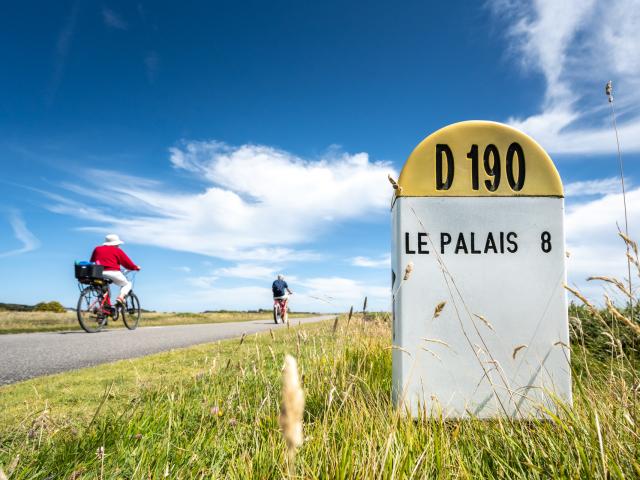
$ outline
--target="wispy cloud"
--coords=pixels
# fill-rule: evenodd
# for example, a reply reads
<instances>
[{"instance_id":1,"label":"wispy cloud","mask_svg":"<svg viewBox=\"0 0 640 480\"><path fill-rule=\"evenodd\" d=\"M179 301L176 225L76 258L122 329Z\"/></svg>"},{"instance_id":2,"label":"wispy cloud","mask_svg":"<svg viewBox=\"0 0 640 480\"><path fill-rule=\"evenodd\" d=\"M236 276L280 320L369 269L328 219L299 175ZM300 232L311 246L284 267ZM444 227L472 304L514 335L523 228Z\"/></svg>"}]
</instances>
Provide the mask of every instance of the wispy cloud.
<instances>
[{"instance_id":1,"label":"wispy cloud","mask_svg":"<svg viewBox=\"0 0 640 480\"><path fill-rule=\"evenodd\" d=\"M546 81L546 90L538 113L525 118L516 117L509 119L509 123L533 136L548 150L554 153L593 154L615 152L615 138L609 122L607 101L603 91L606 80L614 80L621 117L619 128L624 151L640 151L640 33L640 10L636 0L615 0L608 2L598 2L594 0L539 0L533 3L523 0L490 0L489 4L497 18L506 26L513 57L519 59L523 67L542 73Z\"/></svg>"},{"instance_id":2,"label":"wispy cloud","mask_svg":"<svg viewBox=\"0 0 640 480\"><path fill-rule=\"evenodd\" d=\"M241 286L237 287L217 286L212 283L203 282L202 284L194 284L188 295L176 293L167 295L156 301L155 305L161 310L178 311L196 311L226 309L240 310L255 309L270 309L273 303L269 286Z\"/></svg>"},{"instance_id":3,"label":"wispy cloud","mask_svg":"<svg viewBox=\"0 0 640 480\"><path fill-rule=\"evenodd\" d=\"M371 268L386 268L390 267L391 261L389 253L383 255L376 258L372 258L363 256L359 256L353 257L350 261L351 265L360 267Z\"/></svg>"},{"instance_id":4,"label":"wispy cloud","mask_svg":"<svg viewBox=\"0 0 640 480\"><path fill-rule=\"evenodd\" d=\"M174 270L185 273L189 273L192 271L190 267L186 266L178 266L173 268Z\"/></svg>"},{"instance_id":5,"label":"wispy cloud","mask_svg":"<svg viewBox=\"0 0 640 480\"><path fill-rule=\"evenodd\" d=\"M104 7L102 10L102 17L105 25L108 27L121 30L128 30L128 25L121 16L112 10L108 8Z\"/></svg>"},{"instance_id":6,"label":"wispy cloud","mask_svg":"<svg viewBox=\"0 0 640 480\"><path fill-rule=\"evenodd\" d=\"M364 298L368 297L368 304L370 309L388 310L390 306L390 287L370 284L344 277L316 277L302 280L298 282L302 287L302 293L309 299L305 302L319 307L318 302L325 303L330 307L324 307L323 310L332 311L344 311L353 305L357 309L362 305Z\"/></svg>"},{"instance_id":7,"label":"wispy cloud","mask_svg":"<svg viewBox=\"0 0 640 480\"><path fill-rule=\"evenodd\" d=\"M273 267L253 264L240 264L230 267L217 268L213 273L214 275L222 277L230 277L248 279L273 279L276 275L276 271L280 270Z\"/></svg>"},{"instance_id":8,"label":"wispy cloud","mask_svg":"<svg viewBox=\"0 0 640 480\"><path fill-rule=\"evenodd\" d=\"M346 311L352 306L358 309L362 308L364 297L368 298L368 307L373 310L388 310L390 301L390 289L385 286L376 285L342 277L315 277L304 279L293 279L288 277L287 280L294 293L289 303L293 311L337 312ZM262 282L258 285L240 286L229 286L226 277L203 276L190 279L191 288L188 295L170 296L162 300L158 308L197 310L226 308L249 309L270 309L272 304L271 281Z\"/></svg>"},{"instance_id":9,"label":"wispy cloud","mask_svg":"<svg viewBox=\"0 0 640 480\"><path fill-rule=\"evenodd\" d=\"M154 83L157 77L158 71L160 64L160 57L156 51L148 52L144 59L144 63L149 83Z\"/></svg>"},{"instance_id":10,"label":"wispy cloud","mask_svg":"<svg viewBox=\"0 0 640 480\"><path fill-rule=\"evenodd\" d=\"M606 194L595 199L581 202L568 208L565 221L567 250L571 253L568 260L569 281L578 285L595 300L602 292L600 284L585 281L587 277L595 275L615 276L622 279L627 277L626 249L624 244L617 234L618 227L624 228L623 205L622 194ZM640 238L640 187L627 191L630 235L634 238ZM634 283L638 286L638 278L632 270Z\"/></svg>"},{"instance_id":11,"label":"wispy cloud","mask_svg":"<svg viewBox=\"0 0 640 480\"><path fill-rule=\"evenodd\" d=\"M15 238L23 245L19 248L3 252L0 252L0 258L18 255L30 252L36 249L40 246L40 241L29 231L23 218L19 211L13 210L9 212L8 219L13 231Z\"/></svg>"},{"instance_id":12,"label":"wispy cloud","mask_svg":"<svg viewBox=\"0 0 640 480\"><path fill-rule=\"evenodd\" d=\"M53 73L46 92L45 101L47 105L52 105L62 80L67 59L71 46L72 41L76 26L80 3L79 0L75 0L71 10L67 17L62 29L59 33L56 43L53 60Z\"/></svg>"},{"instance_id":13,"label":"wispy cloud","mask_svg":"<svg viewBox=\"0 0 640 480\"><path fill-rule=\"evenodd\" d=\"M620 179L617 177L612 177L608 178L573 182L565 184L564 191L566 196L571 197L595 195L603 195L620 193L621 189ZM631 183L627 178L625 181L627 188L631 187Z\"/></svg>"},{"instance_id":14,"label":"wispy cloud","mask_svg":"<svg viewBox=\"0 0 640 480\"><path fill-rule=\"evenodd\" d=\"M197 192L177 192L153 181L112 172L90 171L83 174L88 187L80 189L70 184L63 185L66 194L49 193L48 209L57 213L76 216L89 222L86 228L102 232L106 230L118 232L130 242L157 246L175 250L192 252L242 263L274 264L287 260L316 260L320 255L304 246L314 245L316 237L338 227L343 221L352 221L367 216L384 215L387 211L390 192L386 177L388 173L396 174L387 162L371 162L366 152L351 155L334 151L317 160L303 159L288 152L261 145L246 145L234 147L218 142L185 142L170 151L172 164L176 169L196 175L209 185ZM119 209L114 209L108 200L115 197L119 199Z\"/></svg>"}]
</instances>

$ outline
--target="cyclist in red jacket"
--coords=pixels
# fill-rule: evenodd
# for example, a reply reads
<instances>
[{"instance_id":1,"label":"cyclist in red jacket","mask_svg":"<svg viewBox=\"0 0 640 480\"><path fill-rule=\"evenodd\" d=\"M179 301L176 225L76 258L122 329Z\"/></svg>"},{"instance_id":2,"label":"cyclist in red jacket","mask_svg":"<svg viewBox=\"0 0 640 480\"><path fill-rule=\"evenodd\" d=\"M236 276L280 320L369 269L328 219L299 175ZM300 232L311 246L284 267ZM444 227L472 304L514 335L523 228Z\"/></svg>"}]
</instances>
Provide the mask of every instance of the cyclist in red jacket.
<instances>
[{"instance_id":1,"label":"cyclist in red jacket","mask_svg":"<svg viewBox=\"0 0 640 480\"><path fill-rule=\"evenodd\" d=\"M124 243L120 239L117 234L110 234L105 237L105 241L101 246L97 246L94 250L91 257L91 262L104 266L103 277L112 280L114 284L122 287L116 301L124 304L124 299L132 287L131 283L120 270L123 267L128 270L140 271L140 267L134 264L119 246Z\"/></svg>"}]
</instances>

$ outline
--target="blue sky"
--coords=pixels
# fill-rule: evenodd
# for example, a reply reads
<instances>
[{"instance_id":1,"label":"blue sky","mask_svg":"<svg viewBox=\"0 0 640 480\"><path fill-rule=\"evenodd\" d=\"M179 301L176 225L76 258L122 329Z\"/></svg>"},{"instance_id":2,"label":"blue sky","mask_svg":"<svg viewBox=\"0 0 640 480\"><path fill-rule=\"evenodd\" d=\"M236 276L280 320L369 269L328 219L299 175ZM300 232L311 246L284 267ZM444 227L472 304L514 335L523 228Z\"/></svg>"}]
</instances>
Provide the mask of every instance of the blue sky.
<instances>
[{"instance_id":1,"label":"blue sky","mask_svg":"<svg viewBox=\"0 0 640 480\"><path fill-rule=\"evenodd\" d=\"M269 284L276 272L284 272L297 294L292 307L307 310L344 310L367 294L373 308L388 308L389 195L386 173L396 174L415 145L432 131L459 120L484 119L509 123L531 134L552 154L567 189L567 241L570 281L596 296L602 292L583 280L590 274L622 275L626 268L624 248L614 235L621 213L615 146L603 87L612 78L628 183L632 233L640 233L640 189L636 189L640 143L640 14L631 0L606 3L497 0L485 2L181 2L26 2L5 7L0 30L0 50L5 68L0 76L0 279L0 301L27 303L55 299L72 306L78 293L72 275L72 261L86 258L107 232L120 234L131 257L144 268L135 287L148 308L167 310L270 307Z\"/></svg>"}]
</instances>

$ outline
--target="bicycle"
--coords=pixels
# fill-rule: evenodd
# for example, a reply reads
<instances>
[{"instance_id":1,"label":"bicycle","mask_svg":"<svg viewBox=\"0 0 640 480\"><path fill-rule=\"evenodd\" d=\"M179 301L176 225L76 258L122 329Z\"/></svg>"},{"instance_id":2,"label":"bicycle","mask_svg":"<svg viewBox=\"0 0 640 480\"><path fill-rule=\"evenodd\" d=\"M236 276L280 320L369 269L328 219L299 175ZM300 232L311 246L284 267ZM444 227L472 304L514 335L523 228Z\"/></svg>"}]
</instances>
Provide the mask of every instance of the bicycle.
<instances>
[{"instance_id":1,"label":"bicycle","mask_svg":"<svg viewBox=\"0 0 640 480\"><path fill-rule=\"evenodd\" d=\"M125 303L112 305L109 287L112 281L96 274L89 277L77 277L79 283L80 295L77 305L77 317L81 327L88 333L95 333L101 331L107 324L110 316L115 322L121 315L124 324L128 330L135 330L139 323L141 312L139 299L131 289L125 298ZM136 271L126 271L125 276L134 284Z\"/></svg>"},{"instance_id":2,"label":"bicycle","mask_svg":"<svg viewBox=\"0 0 640 480\"><path fill-rule=\"evenodd\" d=\"M282 323L287 323L288 316L287 312L288 308L288 295L280 298L274 298L273 315L274 323L278 324L280 319Z\"/></svg>"}]
</instances>

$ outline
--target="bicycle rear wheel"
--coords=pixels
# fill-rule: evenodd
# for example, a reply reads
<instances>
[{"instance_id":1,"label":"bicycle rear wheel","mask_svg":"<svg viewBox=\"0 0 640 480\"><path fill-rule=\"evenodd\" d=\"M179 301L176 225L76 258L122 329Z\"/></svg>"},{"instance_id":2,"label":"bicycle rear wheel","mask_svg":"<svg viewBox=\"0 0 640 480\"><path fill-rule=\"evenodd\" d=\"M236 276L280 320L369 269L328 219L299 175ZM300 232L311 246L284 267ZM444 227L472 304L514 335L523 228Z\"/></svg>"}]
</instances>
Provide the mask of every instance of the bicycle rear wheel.
<instances>
[{"instance_id":1,"label":"bicycle rear wheel","mask_svg":"<svg viewBox=\"0 0 640 480\"><path fill-rule=\"evenodd\" d=\"M273 306L273 318L275 323L278 324L279 308L277 304Z\"/></svg>"},{"instance_id":2,"label":"bicycle rear wheel","mask_svg":"<svg viewBox=\"0 0 640 480\"><path fill-rule=\"evenodd\" d=\"M92 287L87 287L82 291L77 304L77 317L81 327L88 333L94 333L99 331L107 324L107 319L102 310L102 304L103 296L102 292Z\"/></svg>"},{"instance_id":3,"label":"bicycle rear wheel","mask_svg":"<svg viewBox=\"0 0 640 480\"><path fill-rule=\"evenodd\" d=\"M129 330L133 330L137 328L139 321L141 313L139 300L137 296L132 292L126 296L125 301L125 305L122 309L122 315L123 321L125 325Z\"/></svg>"}]
</instances>

